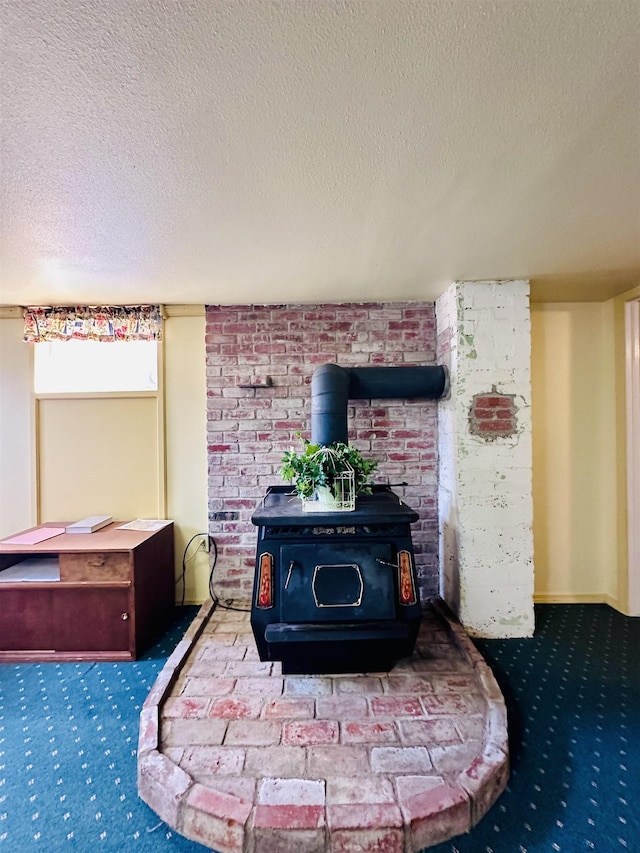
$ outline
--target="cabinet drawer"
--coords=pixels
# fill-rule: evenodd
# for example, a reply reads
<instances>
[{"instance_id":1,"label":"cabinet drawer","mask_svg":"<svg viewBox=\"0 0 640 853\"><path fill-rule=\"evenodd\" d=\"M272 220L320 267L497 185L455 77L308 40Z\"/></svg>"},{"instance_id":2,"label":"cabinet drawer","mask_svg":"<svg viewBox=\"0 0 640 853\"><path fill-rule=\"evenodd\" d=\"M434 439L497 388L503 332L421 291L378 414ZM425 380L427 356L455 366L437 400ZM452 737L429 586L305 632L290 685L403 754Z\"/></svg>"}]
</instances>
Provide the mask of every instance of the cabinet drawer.
<instances>
[{"instance_id":1,"label":"cabinet drawer","mask_svg":"<svg viewBox=\"0 0 640 853\"><path fill-rule=\"evenodd\" d=\"M114 582L131 580L131 570L128 552L87 552L85 553L68 553L59 555L60 571L60 580L76 582Z\"/></svg>"}]
</instances>

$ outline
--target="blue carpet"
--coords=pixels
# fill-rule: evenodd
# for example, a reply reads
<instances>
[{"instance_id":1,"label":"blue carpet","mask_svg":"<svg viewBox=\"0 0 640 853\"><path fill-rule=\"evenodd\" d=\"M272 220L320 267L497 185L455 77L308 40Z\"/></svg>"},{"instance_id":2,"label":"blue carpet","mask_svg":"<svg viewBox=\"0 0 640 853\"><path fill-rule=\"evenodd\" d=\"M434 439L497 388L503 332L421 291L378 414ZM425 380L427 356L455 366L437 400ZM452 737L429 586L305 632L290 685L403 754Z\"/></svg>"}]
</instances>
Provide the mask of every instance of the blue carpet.
<instances>
[{"instance_id":1,"label":"blue carpet","mask_svg":"<svg viewBox=\"0 0 640 853\"><path fill-rule=\"evenodd\" d=\"M169 655L198 611L198 607L183 607L163 639L137 661L120 663L29 663L0 666L0 851L8 853L39 850L48 853L59 851L116 851L196 853L205 849L169 829L137 796L136 765L139 713L146 696Z\"/></svg>"},{"instance_id":2,"label":"blue carpet","mask_svg":"<svg viewBox=\"0 0 640 853\"><path fill-rule=\"evenodd\" d=\"M510 721L512 772L507 791L472 832L430 849L432 853L563 853L640 851L640 619L627 619L608 607L597 605L547 605L536 607L536 636L531 640L477 641L478 647L493 668L506 699ZM139 712L148 690L198 608L181 608L175 624L149 653L134 663L0 664L0 852L75 851L201 853L206 849L170 830L136 795L136 754Z\"/></svg>"},{"instance_id":3,"label":"blue carpet","mask_svg":"<svg viewBox=\"0 0 640 853\"><path fill-rule=\"evenodd\" d=\"M507 790L470 834L431 848L431 853L563 853L640 851L640 619L627 618L605 605L545 605L536 607L536 630L534 639L475 642L494 672L506 699L509 720L512 773Z\"/></svg>"}]
</instances>

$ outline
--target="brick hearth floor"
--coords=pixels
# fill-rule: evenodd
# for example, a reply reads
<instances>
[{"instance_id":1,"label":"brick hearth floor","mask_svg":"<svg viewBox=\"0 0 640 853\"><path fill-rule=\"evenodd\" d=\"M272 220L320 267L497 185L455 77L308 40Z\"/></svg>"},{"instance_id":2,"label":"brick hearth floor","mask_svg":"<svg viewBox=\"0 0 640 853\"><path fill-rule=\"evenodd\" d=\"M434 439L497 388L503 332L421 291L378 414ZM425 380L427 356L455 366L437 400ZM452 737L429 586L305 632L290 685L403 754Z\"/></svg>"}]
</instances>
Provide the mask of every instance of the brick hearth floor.
<instances>
[{"instance_id":1,"label":"brick hearth floor","mask_svg":"<svg viewBox=\"0 0 640 853\"><path fill-rule=\"evenodd\" d=\"M503 698L487 664L439 598L428 603L413 657L404 659L389 673L299 676L282 674L280 663L260 663L247 614L205 604L156 680L141 713L138 752L138 788L141 798L178 832L221 853L412 853L469 830L487 811L506 785L508 774L507 720Z\"/></svg>"}]
</instances>

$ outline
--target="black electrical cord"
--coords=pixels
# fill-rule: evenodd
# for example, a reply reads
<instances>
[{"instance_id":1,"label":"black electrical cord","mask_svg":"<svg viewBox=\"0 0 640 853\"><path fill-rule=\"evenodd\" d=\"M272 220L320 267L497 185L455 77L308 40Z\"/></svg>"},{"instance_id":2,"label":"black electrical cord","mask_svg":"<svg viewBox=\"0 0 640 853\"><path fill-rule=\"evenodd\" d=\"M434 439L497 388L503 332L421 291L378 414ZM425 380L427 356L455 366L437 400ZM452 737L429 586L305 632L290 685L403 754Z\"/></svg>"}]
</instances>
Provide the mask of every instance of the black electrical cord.
<instances>
[{"instance_id":1,"label":"black electrical cord","mask_svg":"<svg viewBox=\"0 0 640 853\"><path fill-rule=\"evenodd\" d=\"M212 538L208 533L197 533L192 536L185 547L182 559L182 570L180 578L176 580L176 585L182 582L182 587L181 606L184 606L186 591L186 584L187 552L192 542L199 537L203 537L207 542L207 551L211 550L212 543L215 549L215 543ZM192 559L198 551L196 549L189 559Z\"/></svg>"},{"instance_id":2,"label":"black electrical cord","mask_svg":"<svg viewBox=\"0 0 640 853\"><path fill-rule=\"evenodd\" d=\"M215 567L217 563L218 553L217 546L214 539L210 538L213 544L214 552L213 560L211 562L208 582L209 594L215 605L217 605L219 601L213 589L213 574Z\"/></svg>"},{"instance_id":3,"label":"black electrical cord","mask_svg":"<svg viewBox=\"0 0 640 853\"><path fill-rule=\"evenodd\" d=\"M186 572L188 560L194 558L197 548L190 557L187 557L188 550L192 542L199 537L203 537L207 543L207 550L210 554L213 550L213 557L210 568L208 583L209 594L215 606L218 606L224 609L239 612L250 612L250 609L234 607L231 603L232 599L228 599L226 603L223 603L215 591L213 585L213 575L215 567L217 563L218 555L217 545L214 538L209 533L197 533L192 536L185 547L182 559L182 570L180 578L176 580L176 585L182 583L182 589L181 606L184 605L186 590Z\"/></svg>"},{"instance_id":4,"label":"black electrical cord","mask_svg":"<svg viewBox=\"0 0 640 853\"><path fill-rule=\"evenodd\" d=\"M214 605L226 610L238 612L250 612L250 609L246 608L241 608L235 607L229 603L233 599L228 599L224 604L215 591L213 585L213 577L214 571L217 561L218 553L217 546L212 536L209 537L210 542L213 546L214 556L211 565L209 577L209 593Z\"/></svg>"}]
</instances>

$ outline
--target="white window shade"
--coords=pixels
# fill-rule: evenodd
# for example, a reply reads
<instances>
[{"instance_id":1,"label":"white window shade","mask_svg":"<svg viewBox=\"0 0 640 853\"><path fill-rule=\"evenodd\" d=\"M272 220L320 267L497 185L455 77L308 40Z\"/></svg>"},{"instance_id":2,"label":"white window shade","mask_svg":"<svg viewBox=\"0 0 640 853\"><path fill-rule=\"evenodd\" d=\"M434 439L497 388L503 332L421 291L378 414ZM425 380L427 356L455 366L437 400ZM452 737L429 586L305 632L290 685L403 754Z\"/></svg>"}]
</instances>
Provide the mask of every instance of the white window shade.
<instances>
[{"instance_id":1,"label":"white window shade","mask_svg":"<svg viewBox=\"0 0 640 853\"><path fill-rule=\"evenodd\" d=\"M157 343L153 341L132 341L107 344L96 341L66 340L34 344L34 390L36 394L57 393L76 393L138 391L156 391L158 387L158 365Z\"/></svg>"}]
</instances>

